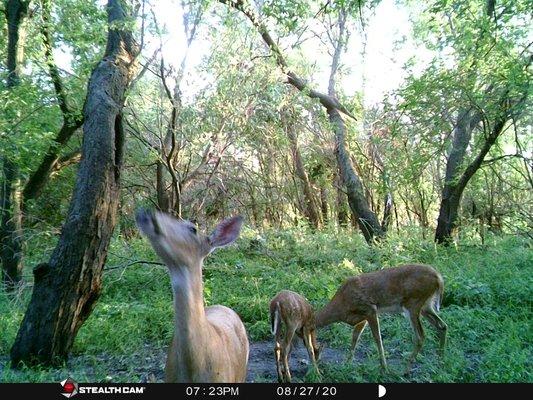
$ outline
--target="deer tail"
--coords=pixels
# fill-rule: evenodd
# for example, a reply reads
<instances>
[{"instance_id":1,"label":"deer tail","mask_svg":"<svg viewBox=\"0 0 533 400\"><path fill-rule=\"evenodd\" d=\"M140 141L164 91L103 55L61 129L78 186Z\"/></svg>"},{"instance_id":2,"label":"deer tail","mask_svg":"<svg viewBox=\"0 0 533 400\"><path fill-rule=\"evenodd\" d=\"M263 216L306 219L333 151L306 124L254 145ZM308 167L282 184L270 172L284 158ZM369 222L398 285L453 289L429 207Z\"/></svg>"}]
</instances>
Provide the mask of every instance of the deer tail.
<instances>
[{"instance_id":1,"label":"deer tail","mask_svg":"<svg viewBox=\"0 0 533 400\"><path fill-rule=\"evenodd\" d=\"M275 336L277 335L281 320L280 315L279 303L276 303L274 308L270 310L272 311L270 312L271 328L271 333Z\"/></svg>"},{"instance_id":2,"label":"deer tail","mask_svg":"<svg viewBox=\"0 0 533 400\"><path fill-rule=\"evenodd\" d=\"M440 311L440 306L442 305L444 289L444 284L443 280L441 276L439 276L438 285L438 287L435 296L434 305L437 312Z\"/></svg>"}]
</instances>

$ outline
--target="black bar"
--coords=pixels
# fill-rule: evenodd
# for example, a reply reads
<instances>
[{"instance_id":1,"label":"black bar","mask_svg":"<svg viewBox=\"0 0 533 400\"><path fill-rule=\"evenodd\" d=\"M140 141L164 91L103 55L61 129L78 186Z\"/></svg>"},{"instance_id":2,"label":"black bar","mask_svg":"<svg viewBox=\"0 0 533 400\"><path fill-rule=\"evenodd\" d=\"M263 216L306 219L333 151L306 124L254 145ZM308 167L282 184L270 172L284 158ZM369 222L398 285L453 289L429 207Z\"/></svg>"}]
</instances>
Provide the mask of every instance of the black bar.
<instances>
[{"instance_id":1,"label":"black bar","mask_svg":"<svg viewBox=\"0 0 533 400\"><path fill-rule=\"evenodd\" d=\"M292 399L297 398L350 400L378 399L379 385L374 383L356 384L343 383L303 384L276 384L266 383L232 384L124 384L77 383L77 393L73 394L74 399L159 399L212 399L216 398L235 399ZM381 398L386 399L422 399L431 396L472 396L472 398L497 397L509 396L527 393L529 387L528 383L506 384L442 384L420 383L405 384L391 383L381 383L386 392ZM2 383L0 387L0 398L7 399L8 393L26 398L51 399L65 399L63 387L60 383L34 384L16 384Z\"/></svg>"}]
</instances>

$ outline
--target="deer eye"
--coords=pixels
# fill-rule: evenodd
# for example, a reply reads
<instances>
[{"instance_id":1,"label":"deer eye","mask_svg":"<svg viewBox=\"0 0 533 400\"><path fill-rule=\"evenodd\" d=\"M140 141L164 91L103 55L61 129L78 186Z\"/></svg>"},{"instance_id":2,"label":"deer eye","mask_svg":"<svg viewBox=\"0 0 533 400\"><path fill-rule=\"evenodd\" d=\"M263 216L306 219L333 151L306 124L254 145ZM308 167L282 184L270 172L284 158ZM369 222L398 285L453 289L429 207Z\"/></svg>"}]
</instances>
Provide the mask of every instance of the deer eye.
<instances>
[{"instance_id":1,"label":"deer eye","mask_svg":"<svg viewBox=\"0 0 533 400\"><path fill-rule=\"evenodd\" d=\"M189 228L189 231L195 235L197 234L197 230L196 227L192 226L187 227Z\"/></svg>"}]
</instances>

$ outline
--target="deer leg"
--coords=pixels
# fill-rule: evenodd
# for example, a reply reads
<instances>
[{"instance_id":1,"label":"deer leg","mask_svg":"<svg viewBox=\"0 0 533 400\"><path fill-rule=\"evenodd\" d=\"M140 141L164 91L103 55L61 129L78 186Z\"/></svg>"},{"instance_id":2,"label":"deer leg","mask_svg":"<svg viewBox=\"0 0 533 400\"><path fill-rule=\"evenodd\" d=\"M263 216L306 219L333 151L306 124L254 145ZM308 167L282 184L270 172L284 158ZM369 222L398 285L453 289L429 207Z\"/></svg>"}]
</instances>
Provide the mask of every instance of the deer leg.
<instances>
[{"instance_id":1,"label":"deer leg","mask_svg":"<svg viewBox=\"0 0 533 400\"><path fill-rule=\"evenodd\" d=\"M409 360L409 366L413 362L421 349L423 344L424 338L424 332L421 324L420 317L420 310L408 310L409 317L414 334L414 348Z\"/></svg>"},{"instance_id":2,"label":"deer leg","mask_svg":"<svg viewBox=\"0 0 533 400\"><path fill-rule=\"evenodd\" d=\"M318 361L320 357L321 347L317 342L316 337L316 329L313 329L310 333L311 344L313 348L315 356L315 357L317 360Z\"/></svg>"},{"instance_id":3,"label":"deer leg","mask_svg":"<svg viewBox=\"0 0 533 400\"><path fill-rule=\"evenodd\" d=\"M319 376L321 375L318 366L317 362L313 345L315 342L313 339L314 331L312 331L304 330L303 335L303 337L304 343L307 349L309 357L315 369L315 370Z\"/></svg>"},{"instance_id":4,"label":"deer leg","mask_svg":"<svg viewBox=\"0 0 533 400\"><path fill-rule=\"evenodd\" d=\"M438 315L431 307L422 311L422 314L435 329L436 329L439 340L440 347L439 352L441 356L444 354L445 344L446 346L446 340L447 326L445 322Z\"/></svg>"},{"instance_id":5,"label":"deer leg","mask_svg":"<svg viewBox=\"0 0 533 400\"><path fill-rule=\"evenodd\" d=\"M295 329L291 327L287 327L285 336L282 347L283 351L282 353L283 363L285 370L285 377L286 382L291 383L291 377L288 359L289 359L292 345L292 341L295 333Z\"/></svg>"},{"instance_id":6,"label":"deer leg","mask_svg":"<svg viewBox=\"0 0 533 400\"><path fill-rule=\"evenodd\" d=\"M363 331L366 326L367 322L368 321L364 320L354 325L352 337L351 347L348 358L347 362L351 362L354 356L355 352L355 348Z\"/></svg>"},{"instance_id":7,"label":"deer leg","mask_svg":"<svg viewBox=\"0 0 533 400\"><path fill-rule=\"evenodd\" d=\"M282 348L277 337L274 349L275 357L276 361L276 365L278 377L278 382L281 383L284 381L284 375L282 370L281 357Z\"/></svg>"},{"instance_id":8,"label":"deer leg","mask_svg":"<svg viewBox=\"0 0 533 400\"><path fill-rule=\"evenodd\" d=\"M375 313L367 318L368 323L370 327L377 346L380 358L380 362L383 370L387 370L386 360L385 359L383 346L380 331L378 315Z\"/></svg>"}]
</instances>

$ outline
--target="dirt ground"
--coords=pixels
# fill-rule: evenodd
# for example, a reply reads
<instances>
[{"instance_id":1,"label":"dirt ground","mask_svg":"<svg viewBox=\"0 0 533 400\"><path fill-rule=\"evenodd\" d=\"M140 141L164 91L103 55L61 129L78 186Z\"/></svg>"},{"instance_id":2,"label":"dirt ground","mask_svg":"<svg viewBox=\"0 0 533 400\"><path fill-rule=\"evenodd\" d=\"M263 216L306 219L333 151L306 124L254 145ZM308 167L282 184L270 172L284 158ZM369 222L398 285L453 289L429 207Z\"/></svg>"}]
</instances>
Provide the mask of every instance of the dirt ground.
<instances>
[{"instance_id":1,"label":"dirt ground","mask_svg":"<svg viewBox=\"0 0 533 400\"><path fill-rule=\"evenodd\" d=\"M273 348L274 343L270 341L259 342L251 343L248 370L247 382L277 382L277 376ZM305 347L300 340L295 340L290 360L290 369L293 380L300 381L306 373L309 367L308 355ZM343 362L347 356L346 352L338 349L334 349L324 346L320 359L321 361L329 364Z\"/></svg>"},{"instance_id":2,"label":"dirt ground","mask_svg":"<svg viewBox=\"0 0 533 400\"><path fill-rule=\"evenodd\" d=\"M96 377L96 371L106 371L107 375L104 381L109 382L125 381L138 382L164 382L164 368L166 357L166 348L156 348L151 345L147 344L142 347L134 350L133 354L120 356L104 354L90 355L75 355L70 357L66 367L47 371L50 380L59 382L69 376L81 382L94 382L101 379ZM277 378L272 341L251 342L248 369L247 382L277 382ZM307 352L301 340L295 340L290 360L290 366L293 382L301 381L305 375L309 367ZM321 361L327 363L341 363L345 358L347 353L343 350L330 348L326 345L323 349L321 356ZM3 371L8 362L8 357L0 357L0 381L6 380ZM8 374L24 374L24 372L9 371ZM22 375L20 379L26 380Z\"/></svg>"}]
</instances>

